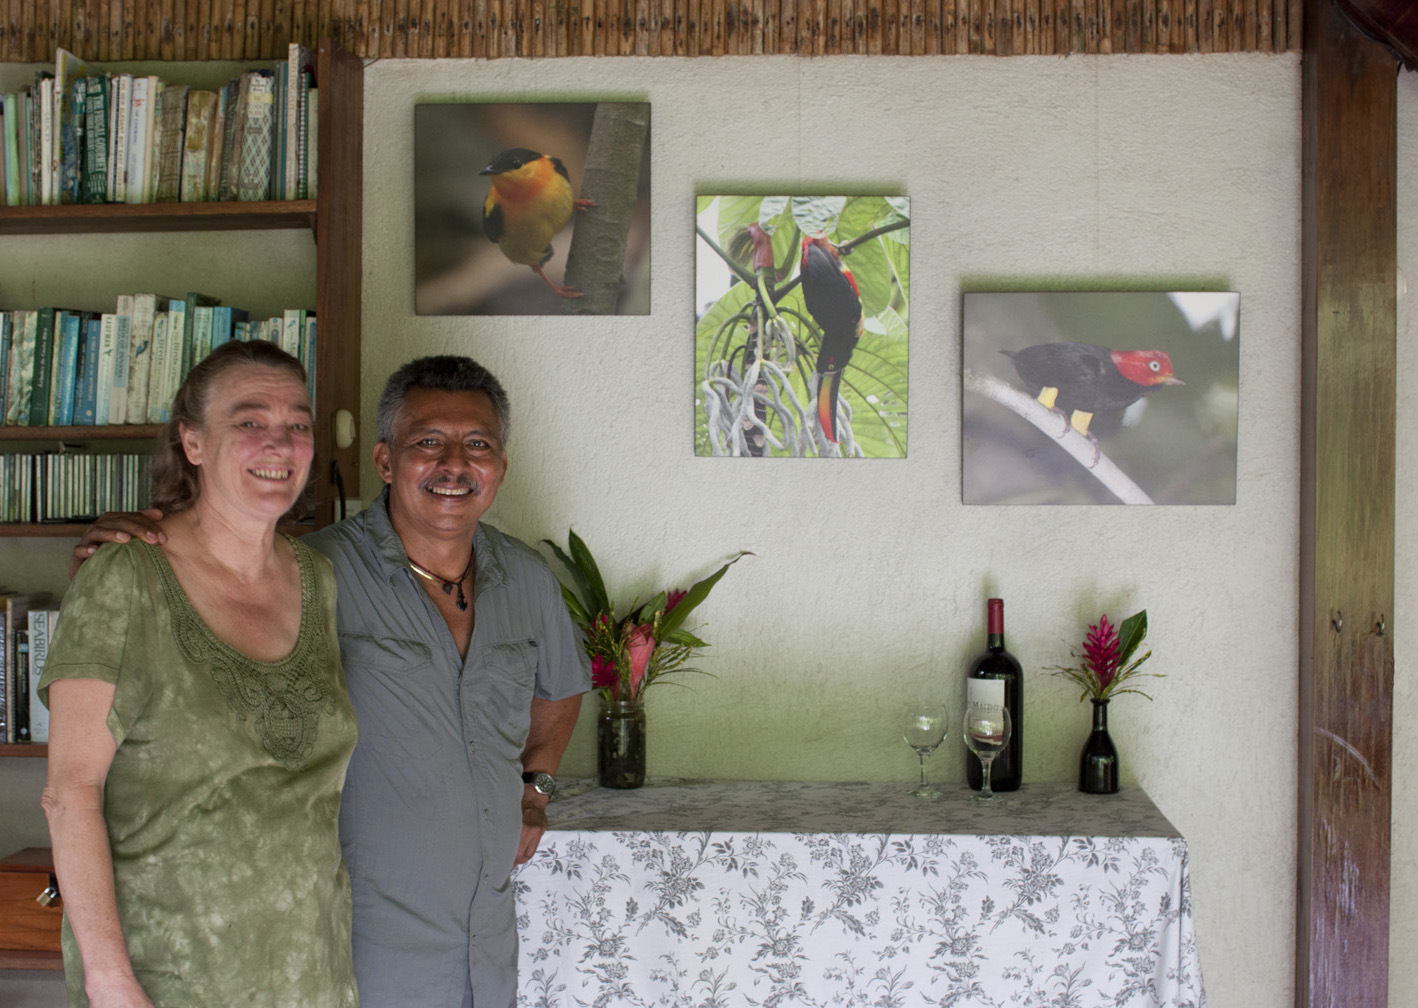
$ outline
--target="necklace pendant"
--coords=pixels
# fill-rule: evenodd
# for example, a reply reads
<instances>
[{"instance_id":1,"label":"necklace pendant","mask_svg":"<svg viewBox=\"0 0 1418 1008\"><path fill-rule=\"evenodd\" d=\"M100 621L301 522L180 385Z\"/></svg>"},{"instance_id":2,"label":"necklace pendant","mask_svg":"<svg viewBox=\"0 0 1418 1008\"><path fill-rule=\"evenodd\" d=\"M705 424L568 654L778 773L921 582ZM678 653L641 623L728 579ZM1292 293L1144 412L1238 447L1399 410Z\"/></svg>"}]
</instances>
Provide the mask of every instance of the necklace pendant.
<instances>
[{"instance_id":1,"label":"necklace pendant","mask_svg":"<svg viewBox=\"0 0 1418 1008\"><path fill-rule=\"evenodd\" d=\"M451 595L454 584L445 581L442 585L443 590L447 595ZM459 586L459 596L462 596L461 586Z\"/></svg>"},{"instance_id":2,"label":"necklace pendant","mask_svg":"<svg viewBox=\"0 0 1418 1008\"><path fill-rule=\"evenodd\" d=\"M467 607L467 603L461 582L459 582L456 600L457 608L461 611L466 611Z\"/></svg>"}]
</instances>

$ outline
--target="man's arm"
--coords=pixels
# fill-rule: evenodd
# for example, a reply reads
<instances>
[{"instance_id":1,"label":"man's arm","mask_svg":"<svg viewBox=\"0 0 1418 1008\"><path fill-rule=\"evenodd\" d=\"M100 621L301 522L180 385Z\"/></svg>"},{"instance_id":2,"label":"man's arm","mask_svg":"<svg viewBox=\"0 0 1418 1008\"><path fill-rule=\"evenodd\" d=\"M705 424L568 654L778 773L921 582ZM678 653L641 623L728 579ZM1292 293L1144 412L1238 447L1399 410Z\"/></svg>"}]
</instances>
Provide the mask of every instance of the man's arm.
<instances>
[{"instance_id":1,"label":"man's arm","mask_svg":"<svg viewBox=\"0 0 1418 1008\"><path fill-rule=\"evenodd\" d=\"M126 542L137 536L150 544L157 545L165 542L166 538L158 523L163 516L163 512L155 507L134 512L106 512L87 528L71 554L68 575L71 581L82 564L94 554L100 544L108 542Z\"/></svg>"},{"instance_id":2,"label":"man's arm","mask_svg":"<svg viewBox=\"0 0 1418 1008\"><path fill-rule=\"evenodd\" d=\"M555 774L574 729L581 704L580 694L560 700L533 698L530 712L531 718L529 735L522 754L523 770ZM525 784L522 800L522 828L516 864L525 863L534 855L547 825L545 810L549 797L536 791L530 784Z\"/></svg>"}]
</instances>

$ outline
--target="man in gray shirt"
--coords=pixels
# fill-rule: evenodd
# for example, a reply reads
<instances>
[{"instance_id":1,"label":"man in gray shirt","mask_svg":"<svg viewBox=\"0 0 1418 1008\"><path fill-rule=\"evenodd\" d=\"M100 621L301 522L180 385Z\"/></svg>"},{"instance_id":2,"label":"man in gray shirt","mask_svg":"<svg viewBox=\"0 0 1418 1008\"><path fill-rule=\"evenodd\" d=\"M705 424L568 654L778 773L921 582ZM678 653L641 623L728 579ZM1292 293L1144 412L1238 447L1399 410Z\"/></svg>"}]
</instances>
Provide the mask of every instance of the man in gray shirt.
<instances>
[{"instance_id":1,"label":"man in gray shirt","mask_svg":"<svg viewBox=\"0 0 1418 1008\"><path fill-rule=\"evenodd\" d=\"M347 774L339 825L354 901L354 960L362 1008L506 1008L516 1001L516 932L510 869L532 857L546 827L545 807L589 681L588 664L552 572L532 548L479 522L495 496L507 469L508 398L494 377L467 357L431 357L410 362L391 375L381 398L373 460L387 488L367 511L304 538L332 560L337 580L337 623L346 681L359 719L359 740ZM80 563L101 542L137 534L159 543L162 534L144 515L110 516L89 532L74 553Z\"/></svg>"}]
</instances>

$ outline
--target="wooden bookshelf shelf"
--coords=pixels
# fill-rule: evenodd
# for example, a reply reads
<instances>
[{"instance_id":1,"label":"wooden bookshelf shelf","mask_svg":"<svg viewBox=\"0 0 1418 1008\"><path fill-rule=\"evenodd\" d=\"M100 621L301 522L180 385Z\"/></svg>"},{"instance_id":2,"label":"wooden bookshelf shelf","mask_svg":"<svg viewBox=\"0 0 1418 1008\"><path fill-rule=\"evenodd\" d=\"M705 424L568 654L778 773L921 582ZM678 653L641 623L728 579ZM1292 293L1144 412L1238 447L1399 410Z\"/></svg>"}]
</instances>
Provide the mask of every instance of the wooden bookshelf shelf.
<instances>
[{"instance_id":1,"label":"wooden bookshelf shelf","mask_svg":"<svg viewBox=\"0 0 1418 1008\"><path fill-rule=\"evenodd\" d=\"M151 440L158 435L162 425L148 425L112 424L93 426L0 426L0 441L83 441L106 440Z\"/></svg>"},{"instance_id":2,"label":"wooden bookshelf shelf","mask_svg":"<svg viewBox=\"0 0 1418 1008\"><path fill-rule=\"evenodd\" d=\"M22 742L18 743L0 743L0 757L21 757L42 758L47 757L47 743L40 743Z\"/></svg>"},{"instance_id":3,"label":"wooden bookshelf shelf","mask_svg":"<svg viewBox=\"0 0 1418 1008\"><path fill-rule=\"evenodd\" d=\"M0 969L31 970L63 970L62 953L50 951L0 949Z\"/></svg>"},{"instance_id":4,"label":"wooden bookshelf shelf","mask_svg":"<svg viewBox=\"0 0 1418 1008\"><path fill-rule=\"evenodd\" d=\"M314 229L316 225L316 200L288 201L131 204L81 204L50 206L17 206L0 208L0 235L158 232L224 230Z\"/></svg>"}]
</instances>

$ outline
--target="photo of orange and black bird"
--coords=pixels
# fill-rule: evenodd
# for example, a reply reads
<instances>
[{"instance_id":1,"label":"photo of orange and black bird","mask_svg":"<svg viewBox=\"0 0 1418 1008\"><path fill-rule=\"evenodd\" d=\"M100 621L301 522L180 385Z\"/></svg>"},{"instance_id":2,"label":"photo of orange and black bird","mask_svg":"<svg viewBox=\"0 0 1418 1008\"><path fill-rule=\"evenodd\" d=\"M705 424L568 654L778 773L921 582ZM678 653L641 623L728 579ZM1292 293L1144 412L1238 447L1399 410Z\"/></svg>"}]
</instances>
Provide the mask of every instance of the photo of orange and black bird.
<instances>
[{"instance_id":1,"label":"photo of orange and black bird","mask_svg":"<svg viewBox=\"0 0 1418 1008\"><path fill-rule=\"evenodd\" d=\"M1183 385L1183 381L1175 376L1169 354L1158 350L1117 351L1101 346L1076 342L1061 342L1031 346L1018 351L1001 350L1013 362L1016 370L1030 392L1046 407L1066 413L1073 428L1097 443L1089 428L1093 414L1121 411L1162 385Z\"/></svg>"},{"instance_id":2,"label":"photo of orange and black bird","mask_svg":"<svg viewBox=\"0 0 1418 1008\"><path fill-rule=\"evenodd\" d=\"M531 267L560 297L572 298L582 296L576 289L554 283L542 269L552 255L551 239L566 226L575 210L594 206L593 201L575 198L567 170L560 159L524 148L510 148L499 153L479 174L491 177L483 211L484 231L510 261Z\"/></svg>"},{"instance_id":3,"label":"photo of orange and black bird","mask_svg":"<svg viewBox=\"0 0 1418 1008\"><path fill-rule=\"evenodd\" d=\"M850 270L844 265L839 248L824 237L803 238L800 276L805 306L823 334L815 367L818 380L817 398L819 422L824 435L833 443L838 443L837 406L841 377L862 334L862 308L859 290Z\"/></svg>"}]
</instances>

